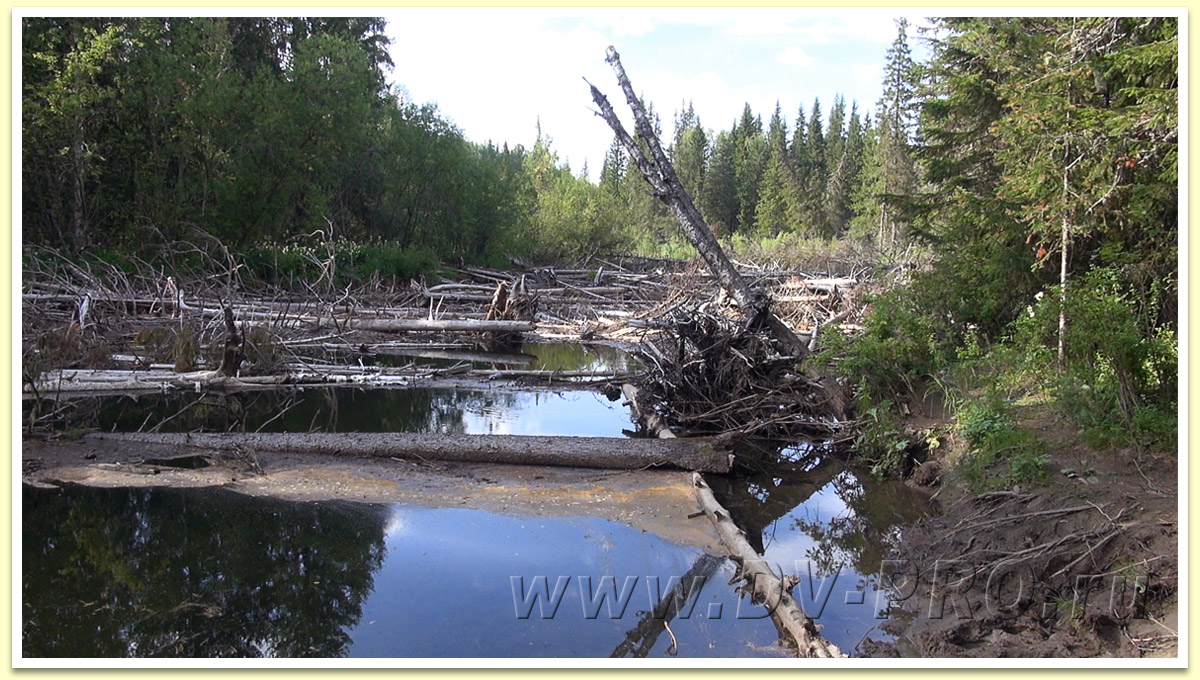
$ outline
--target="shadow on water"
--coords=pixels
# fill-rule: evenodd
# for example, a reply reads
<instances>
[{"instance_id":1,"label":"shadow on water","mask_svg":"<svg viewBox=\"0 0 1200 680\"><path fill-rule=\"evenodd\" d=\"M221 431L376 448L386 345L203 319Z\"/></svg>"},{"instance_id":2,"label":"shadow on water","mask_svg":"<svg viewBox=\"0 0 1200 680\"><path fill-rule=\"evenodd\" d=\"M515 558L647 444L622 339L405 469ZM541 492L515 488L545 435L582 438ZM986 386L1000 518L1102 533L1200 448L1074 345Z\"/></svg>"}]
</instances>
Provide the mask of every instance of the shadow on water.
<instances>
[{"instance_id":1,"label":"shadow on water","mask_svg":"<svg viewBox=\"0 0 1200 680\"><path fill-rule=\"evenodd\" d=\"M69 410L66 424L58 427L93 428L101 431L220 432L232 431L251 432L402 432L464 434L523 434L620 437L623 429L631 428L629 409L594 392L573 389L560 392L462 388L428 388L362 389L339 387L199 394L179 393L79 398L54 407Z\"/></svg>"}]
</instances>

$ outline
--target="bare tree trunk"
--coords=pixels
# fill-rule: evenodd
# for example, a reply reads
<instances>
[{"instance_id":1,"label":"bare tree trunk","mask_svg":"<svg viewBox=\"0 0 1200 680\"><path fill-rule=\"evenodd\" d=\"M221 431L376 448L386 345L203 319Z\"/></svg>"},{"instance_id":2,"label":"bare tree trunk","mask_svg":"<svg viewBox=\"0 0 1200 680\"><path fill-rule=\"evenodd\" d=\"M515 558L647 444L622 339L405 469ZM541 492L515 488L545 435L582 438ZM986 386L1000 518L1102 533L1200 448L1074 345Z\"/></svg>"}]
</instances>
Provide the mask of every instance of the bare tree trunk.
<instances>
[{"instance_id":1,"label":"bare tree trunk","mask_svg":"<svg viewBox=\"0 0 1200 680\"><path fill-rule=\"evenodd\" d=\"M1058 322L1057 362L1060 371L1065 370L1065 343L1067 292L1069 232L1069 220L1065 215L1062 221L1060 252L1060 312ZM1064 191L1065 191L1068 179L1067 173L1064 173Z\"/></svg>"},{"instance_id":2,"label":"bare tree trunk","mask_svg":"<svg viewBox=\"0 0 1200 680\"><path fill-rule=\"evenodd\" d=\"M833 644L822 638L814 621L803 610L800 604L790 593L787 587L760 555L749 545L742 530L733 522L728 513L715 498L711 489L699 473L693 473L692 477L695 495L698 503L715 528L723 543L739 567L736 578L747 580L749 589L768 609L777 626L789 641L795 645L798 656L808 658L838 658L846 656Z\"/></svg>"},{"instance_id":3,"label":"bare tree trunk","mask_svg":"<svg viewBox=\"0 0 1200 680\"><path fill-rule=\"evenodd\" d=\"M231 307L227 305L224 309L224 320L226 331L226 337L221 365L218 372L223 376L232 377L238 376L244 357L244 339L236 325Z\"/></svg>"},{"instance_id":4,"label":"bare tree trunk","mask_svg":"<svg viewBox=\"0 0 1200 680\"><path fill-rule=\"evenodd\" d=\"M85 184L86 162L84 144L82 140L83 124L79 121L76 131L77 135L71 146L72 202L70 235L72 247L81 252L87 245L84 225L86 205L85 198Z\"/></svg>"},{"instance_id":5,"label":"bare tree trunk","mask_svg":"<svg viewBox=\"0 0 1200 680\"><path fill-rule=\"evenodd\" d=\"M662 439L628 439L597 437L437 434L388 432L380 433L311 433L94 433L85 436L93 439L172 446L185 449L227 450L236 447L248 447L256 450L298 454L405 459L632 470L667 467L727 474L731 469L733 456L726 441L719 438Z\"/></svg>"},{"instance_id":6,"label":"bare tree trunk","mask_svg":"<svg viewBox=\"0 0 1200 680\"><path fill-rule=\"evenodd\" d=\"M651 155L648 159L639 143L627 133L606 96L589 83L593 100L600 109L598 113L607 123L653 189L656 196L664 203L679 222L686 236L696 249L720 284L732 296L749 322L765 322L777 339L786 344L793 353L800 357L808 355L807 345L785 324L769 311L769 298L753 291L730 262L677 176L663 149L643 104L636 95L614 48L610 46L606 54L634 115L637 137L645 143Z\"/></svg>"}]
</instances>

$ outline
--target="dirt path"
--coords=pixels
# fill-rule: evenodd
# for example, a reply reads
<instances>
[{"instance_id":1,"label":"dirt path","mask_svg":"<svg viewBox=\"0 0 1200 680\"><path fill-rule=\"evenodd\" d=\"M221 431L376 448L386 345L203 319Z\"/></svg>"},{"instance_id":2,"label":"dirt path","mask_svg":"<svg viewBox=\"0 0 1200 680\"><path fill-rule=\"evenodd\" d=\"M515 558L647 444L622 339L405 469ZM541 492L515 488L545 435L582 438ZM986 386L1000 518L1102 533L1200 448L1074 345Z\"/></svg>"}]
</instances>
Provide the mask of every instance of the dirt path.
<instances>
[{"instance_id":1,"label":"dirt path","mask_svg":"<svg viewBox=\"0 0 1200 680\"><path fill-rule=\"evenodd\" d=\"M886 626L900 638L894 645L875 645L867 654L880 656L979 657L1177 657L1178 523L1177 467L1174 455L1133 452L1127 449L1098 452L1081 442L1076 431L1038 408L1023 413L1023 424L1050 446L1049 482L1035 488L975 494L952 471L935 495L943 514L905 532L904 553L892 578L904 611Z\"/></svg>"}]
</instances>

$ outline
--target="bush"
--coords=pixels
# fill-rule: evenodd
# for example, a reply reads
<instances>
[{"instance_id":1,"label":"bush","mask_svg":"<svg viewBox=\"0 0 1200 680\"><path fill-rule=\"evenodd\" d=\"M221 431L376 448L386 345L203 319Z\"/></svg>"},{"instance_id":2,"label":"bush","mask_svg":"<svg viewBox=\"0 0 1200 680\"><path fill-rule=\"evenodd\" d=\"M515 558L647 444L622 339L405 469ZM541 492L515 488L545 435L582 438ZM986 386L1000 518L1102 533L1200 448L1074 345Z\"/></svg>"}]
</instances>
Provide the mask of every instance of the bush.
<instances>
[{"instance_id":1,"label":"bush","mask_svg":"<svg viewBox=\"0 0 1200 680\"><path fill-rule=\"evenodd\" d=\"M890 401L885 401L875 406L865 410L861 417L863 423L855 442L856 453L862 456L870 463L872 474L882 477L901 472L905 464L905 454L909 447L910 442L904 433L902 424L897 415L897 410Z\"/></svg>"},{"instance_id":2,"label":"bush","mask_svg":"<svg viewBox=\"0 0 1200 680\"><path fill-rule=\"evenodd\" d=\"M412 279L436 270L439 264L436 255L428 248L407 248L394 241L369 241L365 242L341 240L335 242L331 249L327 244L307 245L298 243L282 244L268 243L251 248L245 255L245 263L251 274L259 280L276 285L295 287L299 284L314 284L325 281L336 287L362 284L376 277L397 282Z\"/></svg>"},{"instance_id":3,"label":"bush","mask_svg":"<svg viewBox=\"0 0 1200 680\"><path fill-rule=\"evenodd\" d=\"M894 290L869 299L870 308L864 320L866 332L853 338L830 332L821 336L825 356L832 356L843 374L849 376L856 386L855 392L860 408L866 409L884 402L919 401L923 398L924 388L946 365L946 349L939 341L934 320L921 312L905 290Z\"/></svg>"},{"instance_id":4,"label":"bush","mask_svg":"<svg viewBox=\"0 0 1200 680\"><path fill-rule=\"evenodd\" d=\"M971 446L961 465L961 473L973 490L979 492L1017 486L1029 486L1045 482L1048 475L1046 466L1049 462L1045 444L1037 439L1033 432L1015 424L1010 406L992 393L982 399L965 404L957 413L957 428L960 434Z\"/></svg>"},{"instance_id":5,"label":"bush","mask_svg":"<svg viewBox=\"0 0 1200 680\"><path fill-rule=\"evenodd\" d=\"M1122 287L1117 271L1096 268L1068 285L1063 365L1034 375L1053 397L1057 409L1081 428L1092 446L1149 445L1173 447L1177 428L1175 416L1176 406L1178 342L1171 328L1140 329L1138 305ZM1025 316L1014 324L1014 343L1030 356L1039 355L1043 361L1053 362L1051 347L1057 347L1060 299L1057 289L1047 291Z\"/></svg>"}]
</instances>

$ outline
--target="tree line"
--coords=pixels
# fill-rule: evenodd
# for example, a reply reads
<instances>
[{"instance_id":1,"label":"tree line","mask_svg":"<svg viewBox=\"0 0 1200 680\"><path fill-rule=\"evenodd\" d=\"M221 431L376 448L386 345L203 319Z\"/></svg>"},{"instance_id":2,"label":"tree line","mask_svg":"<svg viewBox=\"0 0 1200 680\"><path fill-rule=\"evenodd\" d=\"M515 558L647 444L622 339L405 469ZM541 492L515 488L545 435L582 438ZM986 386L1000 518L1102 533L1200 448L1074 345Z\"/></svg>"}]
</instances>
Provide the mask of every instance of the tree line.
<instances>
[{"instance_id":1,"label":"tree line","mask_svg":"<svg viewBox=\"0 0 1200 680\"><path fill-rule=\"evenodd\" d=\"M960 400L970 392L988 394L988 413L1018 386L1039 391L1101 441L1171 450L1176 434L1179 264L1178 21L1171 17L944 18L933 22L930 59L914 71L915 130L903 151L915 161L915 176L881 193L882 224L895 223L902 238L927 250L930 263L913 274L911 284L875 300L865 337L845 348L845 368L857 375L864 404L920 398L927 389L957 385Z\"/></svg>"},{"instance_id":2,"label":"tree line","mask_svg":"<svg viewBox=\"0 0 1200 680\"><path fill-rule=\"evenodd\" d=\"M171 18L25 18L22 40L22 224L24 241L76 252L98 249L133 252L208 235L238 253L268 244L284 245L309 238L387 242L400 251L424 251L439 257L481 259L505 248L528 217L527 153L523 150L471 143L431 105L418 105L385 83L390 62L383 20L367 18Z\"/></svg>"},{"instance_id":3,"label":"tree line","mask_svg":"<svg viewBox=\"0 0 1200 680\"><path fill-rule=\"evenodd\" d=\"M22 27L22 225L25 242L76 252L133 252L208 236L240 254L267 248L274 260L321 242L386 244L388 256L493 261L512 253L545 261L573 260L602 251L655 251L673 240L676 228L615 145L607 155L597 184L559 160L550 137L540 133L533 149L472 143L432 104L416 104L386 81L391 64L382 18L144 18L27 18ZM798 113L791 131L778 105L767 124L748 107L727 131L706 131L690 104L677 113L670 152L688 189L718 233L756 237L792 233L825 238L873 233L880 212L878 195L896 172L886 157L887 131L907 124L896 106L911 107L909 91L880 106L876 122L838 95L825 121L820 100ZM908 83L912 66L902 27L888 69Z\"/></svg>"}]
</instances>

